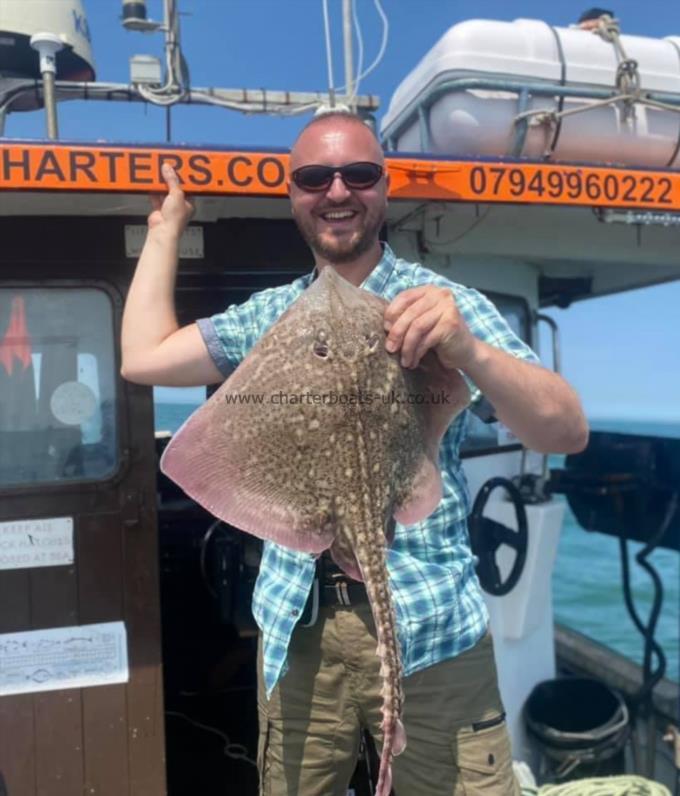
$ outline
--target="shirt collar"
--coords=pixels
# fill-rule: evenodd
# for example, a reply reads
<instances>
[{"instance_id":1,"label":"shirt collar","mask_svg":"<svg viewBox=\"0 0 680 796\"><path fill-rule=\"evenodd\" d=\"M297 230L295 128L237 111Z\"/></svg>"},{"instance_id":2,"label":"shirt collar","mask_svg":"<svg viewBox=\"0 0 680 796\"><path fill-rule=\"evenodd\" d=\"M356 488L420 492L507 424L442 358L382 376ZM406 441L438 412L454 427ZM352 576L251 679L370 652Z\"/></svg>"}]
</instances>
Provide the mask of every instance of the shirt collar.
<instances>
[{"instance_id":1,"label":"shirt collar","mask_svg":"<svg viewBox=\"0 0 680 796\"><path fill-rule=\"evenodd\" d=\"M382 296L395 269L396 265L396 258L389 245L385 242L381 242L383 253L381 259L378 263L362 283L360 287L379 296Z\"/></svg>"},{"instance_id":2,"label":"shirt collar","mask_svg":"<svg viewBox=\"0 0 680 796\"><path fill-rule=\"evenodd\" d=\"M376 295L381 296L385 290L396 265L396 258L392 250L386 242L381 242L383 252L380 260L362 283L360 287ZM305 288L309 286L315 280L318 275L318 271L315 265L313 270L303 278Z\"/></svg>"}]
</instances>

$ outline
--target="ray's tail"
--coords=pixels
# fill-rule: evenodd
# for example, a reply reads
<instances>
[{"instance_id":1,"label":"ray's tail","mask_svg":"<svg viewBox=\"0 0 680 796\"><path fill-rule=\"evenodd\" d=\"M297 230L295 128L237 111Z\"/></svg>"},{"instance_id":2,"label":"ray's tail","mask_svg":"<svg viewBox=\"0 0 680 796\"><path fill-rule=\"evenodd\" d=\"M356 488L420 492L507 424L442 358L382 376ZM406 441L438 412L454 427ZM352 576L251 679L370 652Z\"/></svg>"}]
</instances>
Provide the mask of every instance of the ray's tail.
<instances>
[{"instance_id":1,"label":"ray's tail","mask_svg":"<svg viewBox=\"0 0 680 796\"><path fill-rule=\"evenodd\" d=\"M376 627L378 645L377 654L380 659L380 673L382 681L382 726L383 740L378 783L375 796L389 796L392 782L391 768L393 756L401 753L406 745L405 731L401 720L403 704L401 654L397 635L396 618L387 576L385 538L382 529L369 546L358 545L354 550L367 591Z\"/></svg>"}]
</instances>

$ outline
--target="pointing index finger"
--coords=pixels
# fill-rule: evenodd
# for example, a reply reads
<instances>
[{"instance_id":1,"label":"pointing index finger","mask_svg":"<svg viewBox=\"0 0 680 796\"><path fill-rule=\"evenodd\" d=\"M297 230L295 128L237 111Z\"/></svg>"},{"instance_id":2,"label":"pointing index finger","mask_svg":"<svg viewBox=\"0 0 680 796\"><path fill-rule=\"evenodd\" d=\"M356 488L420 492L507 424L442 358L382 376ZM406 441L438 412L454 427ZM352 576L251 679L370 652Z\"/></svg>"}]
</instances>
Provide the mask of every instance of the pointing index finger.
<instances>
[{"instance_id":1,"label":"pointing index finger","mask_svg":"<svg viewBox=\"0 0 680 796\"><path fill-rule=\"evenodd\" d=\"M181 190L179 178L174 168L169 164L171 163L164 162L161 168L161 172L170 192L174 191L178 189Z\"/></svg>"}]
</instances>

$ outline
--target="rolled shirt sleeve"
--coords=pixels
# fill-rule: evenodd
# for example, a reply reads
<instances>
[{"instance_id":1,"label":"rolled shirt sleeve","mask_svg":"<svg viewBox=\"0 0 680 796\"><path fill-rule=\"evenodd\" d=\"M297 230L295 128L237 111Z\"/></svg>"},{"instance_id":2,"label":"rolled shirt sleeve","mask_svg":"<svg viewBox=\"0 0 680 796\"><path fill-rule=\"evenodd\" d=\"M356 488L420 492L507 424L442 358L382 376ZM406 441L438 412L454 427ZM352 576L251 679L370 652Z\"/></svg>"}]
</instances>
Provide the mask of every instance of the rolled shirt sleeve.
<instances>
[{"instance_id":1,"label":"rolled shirt sleeve","mask_svg":"<svg viewBox=\"0 0 680 796\"><path fill-rule=\"evenodd\" d=\"M303 291L311 280L311 276L305 276L288 285L268 289L255 293L243 304L230 306L224 311L207 318L198 319L197 324L209 352L216 366L226 378L241 362L259 339L275 322Z\"/></svg>"}]
</instances>

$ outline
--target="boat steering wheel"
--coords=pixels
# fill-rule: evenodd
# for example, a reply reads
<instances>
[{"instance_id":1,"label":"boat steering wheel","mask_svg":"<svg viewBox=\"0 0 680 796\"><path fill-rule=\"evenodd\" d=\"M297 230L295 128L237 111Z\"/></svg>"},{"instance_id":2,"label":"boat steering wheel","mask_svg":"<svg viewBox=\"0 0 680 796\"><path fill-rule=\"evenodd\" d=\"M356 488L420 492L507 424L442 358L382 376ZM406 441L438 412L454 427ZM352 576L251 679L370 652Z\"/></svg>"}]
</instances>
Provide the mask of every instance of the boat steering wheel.
<instances>
[{"instance_id":1,"label":"boat steering wheel","mask_svg":"<svg viewBox=\"0 0 680 796\"><path fill-rule=\"evenodd\" d=\"M469 519L469 529L472 552L478 558L477 573L482 588L488 593L495 596L502 596L510 592L516 585L522 573L526 561L528 541L527 518L525 506L519 490L510 480L500 477L496 477L487 481L480 489L475 499ZM499 487L504 488L514 506L518 525L516 531L495 520L483 516L483 512L493 490ZM515 561L507 578L503 581L496 560L496 552L503 543L516 551Z\"/></svg>"}]
</instances>

